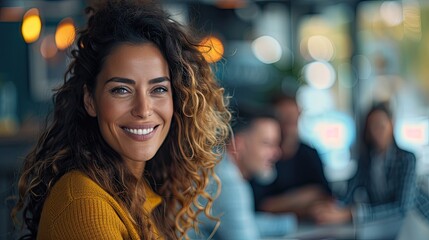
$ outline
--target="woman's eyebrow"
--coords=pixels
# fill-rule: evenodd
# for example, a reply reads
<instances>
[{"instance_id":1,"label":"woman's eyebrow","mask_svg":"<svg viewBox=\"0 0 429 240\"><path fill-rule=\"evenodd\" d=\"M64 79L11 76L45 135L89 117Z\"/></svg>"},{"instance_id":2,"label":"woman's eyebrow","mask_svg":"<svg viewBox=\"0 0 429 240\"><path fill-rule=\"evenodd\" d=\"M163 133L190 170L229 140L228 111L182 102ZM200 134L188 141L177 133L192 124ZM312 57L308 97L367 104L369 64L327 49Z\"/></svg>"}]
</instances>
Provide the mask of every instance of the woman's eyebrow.
<instances>
[{"instance_id":1,"label":"woman's eyebrow","mask_svg":"<svg viewBox=\"0 0 429 240\"><path fill-rule=\"evenodd\" d=\"M111 78L105 82L105 85L109 83L110 82L117 82L122 83L131 84L135 85L136 82L133 80L126 78L116 77L112 77L114 78Z\"/></svg>"},{"instance_id":2,"label":"woman's eyebrow","mask_svg":"<svg viewBox=\"0 0 429 240\"><path fill-rule=\"evenodd\" d=\"M149 84L153 84L160 83L165 81L169 81L171 80L167 77L160 77L156 78L149 80Z\"/></svg>"},{"instance_id":3,"label":"woman's eyebrow","mask_svg":"<svg viewBox=\"0 0 429 240\"><path fill-rule=\"evenodd\" d=\"M110 82L117 82L122 83L135 85L137 83L134 80L126 78L118 77L115 77L111 78L105 82L105 85ZM160 77L156 78L149 80L149 84L153 84L160 83L165 81L169 81L171 80L167 77Z\"/></svg>"}]
</instances>

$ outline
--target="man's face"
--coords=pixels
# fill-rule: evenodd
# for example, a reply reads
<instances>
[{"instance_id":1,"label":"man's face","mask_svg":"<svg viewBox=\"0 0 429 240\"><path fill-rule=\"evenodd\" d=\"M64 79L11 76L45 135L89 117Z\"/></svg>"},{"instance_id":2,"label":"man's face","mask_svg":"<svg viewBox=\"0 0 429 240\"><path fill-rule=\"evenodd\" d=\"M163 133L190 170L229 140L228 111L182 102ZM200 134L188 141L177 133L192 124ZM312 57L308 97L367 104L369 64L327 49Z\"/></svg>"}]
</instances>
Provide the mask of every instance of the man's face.
<instances>
[{"instance_id":1,"label":"man's face","mask_svg":"<svg viewBox=\"0 0 429 240\"><path fill-rule=\"evenodd\" d=\"M242 156L243 166L245 166L246 172L252 175L257 174L262 174L271 171L273 165L280 155L280 128L279 124L276 120L269 118L261 118L253 121L251 128L242 135L240 141L242 142L240 150L240 156Z\"/></svg>"},{"instance_id":2,"label":"man's face","mask_svg":"<svg viewBox=\"0 0 429 240\"><path fill-rule=\"evenodd\" d=\"M285 100L280 102L276 105L276 109L280 120L283 141L288 142L293 142L297 141L299 137L298 130L298 122L300 114L300 112L299 108L295 102L290 100Z\"/></svg>"}]
</instances>

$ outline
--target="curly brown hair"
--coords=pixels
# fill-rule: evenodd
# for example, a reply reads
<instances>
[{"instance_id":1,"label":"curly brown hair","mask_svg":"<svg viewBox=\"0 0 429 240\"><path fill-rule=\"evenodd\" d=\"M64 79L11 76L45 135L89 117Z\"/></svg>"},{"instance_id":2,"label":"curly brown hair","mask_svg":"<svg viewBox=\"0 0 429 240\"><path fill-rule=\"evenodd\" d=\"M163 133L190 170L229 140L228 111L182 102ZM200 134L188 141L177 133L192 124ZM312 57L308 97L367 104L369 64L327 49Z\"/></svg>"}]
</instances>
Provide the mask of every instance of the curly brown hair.
<instances>
[{"instance_id":1,"label":"curly brown hair","mask_svg":"<svg viewBox=\"0 0 429 240\"><path fill-rule=\"evenodd\" d=\"M152 160L146 164L144 178L163 199L163 203L152 212L152 218L159 232L167 239L187 238L187 231L192 228L197 228L197 215L202 212L212 218L210 214L213 196L205 191L211 178L217 179L214 169L223 151L229 131L230 112L228 110L223 88L218 85L210 66L198 50L199 42L194 35L164 12L160 6L152 2L124 1L109 1L96 9L87 7L87 13L90 14L87 27L79 32L76 48L71 51L72 61L65 75L64 84L53 94L54 106L53 116L42 133L34 149L26 156L19 183L19 200L12 213L15 218L19 211L23 211L24 225L30 233L22 238L36 238L43 205L50 191L59 178L72 170L78 170L86 174L117 200L128 212L137 226L142 226L138 230L142 239L153 239L150 223L145 221L147 213L140 210L145 200L144 183L135 178L122 161L121 157L104 141L95 118L89 116L84 107L84 85L91 92L95 90L96 77L100 71L104 61L116 45L126 43L137 44L149 42L155 44L160 50L168 63L173 91L174 112L171 127L166 139ZM203 206L199 201L204 197L208 203Z\"/></svg>"}]
</instances>

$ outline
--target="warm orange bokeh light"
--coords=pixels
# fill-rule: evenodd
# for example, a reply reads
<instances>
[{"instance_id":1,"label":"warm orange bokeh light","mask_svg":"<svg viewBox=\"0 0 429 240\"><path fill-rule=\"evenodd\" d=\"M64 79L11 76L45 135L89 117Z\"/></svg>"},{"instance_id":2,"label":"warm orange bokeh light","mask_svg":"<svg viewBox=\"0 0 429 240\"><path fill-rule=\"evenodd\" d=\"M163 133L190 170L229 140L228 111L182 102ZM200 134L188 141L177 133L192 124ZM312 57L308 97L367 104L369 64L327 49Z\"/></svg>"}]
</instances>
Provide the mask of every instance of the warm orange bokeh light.
<instances>
[{"instance_id":1,"label":"warm orange bokeh light","mask_svg":"<svg viewBox=\"0 0 429 240\"><path fill-rule=\"evenodd\" d=\"M39 14L39 10L36 8L32 8L26 12L23 18L23 20L21 28L22 35L26 43L31 43L37 41L40 35L42 24L41 25L41 20Z\"/></svg>"},{"instance_id":2,"label":"warm orange bokeh light","mask_svg":"<svg viewBox=\"0 0 429 240\"><path fill-rule=\"evenodd\" d=\"M55 35L55 42L58 49L63 50L71 46L75 39L76 32L75 27L73 21L71 18L65 18L58 24Z\"/></svg>"},{"instance_id":3,"label":"warm orange bokeh light","mask_svg":"<svg viewBox=\"0 0 429 240\"><path fill-rule=\"evenodd\" d=\"M207 62L212 63L219 61L222 57L224 53L224 47L220 39L213 36L210 36L205 38L201 41L199 49L202 54Z\"/></svg>"}]
</instances>

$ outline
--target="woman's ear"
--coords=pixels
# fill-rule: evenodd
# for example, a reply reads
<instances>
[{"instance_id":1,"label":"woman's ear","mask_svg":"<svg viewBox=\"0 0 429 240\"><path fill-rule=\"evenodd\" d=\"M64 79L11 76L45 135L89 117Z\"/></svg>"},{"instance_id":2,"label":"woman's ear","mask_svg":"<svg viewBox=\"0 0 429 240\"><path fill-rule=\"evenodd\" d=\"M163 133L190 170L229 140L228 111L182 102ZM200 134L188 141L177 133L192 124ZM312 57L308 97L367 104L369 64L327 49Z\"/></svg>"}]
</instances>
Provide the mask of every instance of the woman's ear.
<instances>
[{"instance_id":1,"label":"woman's ear","mask_svg":"<svg viewBox=\"0 0 429 240\"><path fill-rule=\"evenodd\" d=\"M86 85L85 84L83 88L84 92L84 102L85 108L87 112L90 116L95 117L97 116L96 108L95 107L94 100L92 95L89 91Z\"/></svg>"}]
</instances>

